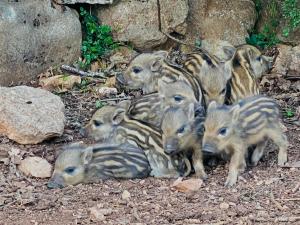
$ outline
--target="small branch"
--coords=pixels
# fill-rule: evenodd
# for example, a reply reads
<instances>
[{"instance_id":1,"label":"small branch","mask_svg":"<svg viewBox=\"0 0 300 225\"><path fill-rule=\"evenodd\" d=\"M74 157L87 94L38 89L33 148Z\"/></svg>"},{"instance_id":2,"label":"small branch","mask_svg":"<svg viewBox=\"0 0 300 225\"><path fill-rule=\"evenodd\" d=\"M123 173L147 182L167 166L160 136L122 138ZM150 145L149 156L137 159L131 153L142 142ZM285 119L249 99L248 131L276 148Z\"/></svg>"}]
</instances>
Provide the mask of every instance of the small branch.
<instances>
[{"instance_id":1,"label":"small branch","mask_svg":"<svg viewBox=\"0 0 300 225\"><path fill-rule=\"evenodd\" d=\"M106 79L107 79L107 78L104 73L94 72L86 72L70 66L66 65L62 65L61 68L62 69L68 72L80 75L82 77L100 77Z\"/></svg>"},{"instance_id":2,"label":"small branch","mask_svg":"<svg viewBox=\"0 0 300 225\"><path fill-rule=\"evenodd\" d=\"M299 190L300 186L300 182L298 182L295 187L295 188L292 189L292 193L295 193Z\"/></svg>"},{"instance_id":3,"label":"small branch","mask_svg":"<svg viewBox=\"0 0 300 225\"><path fill-rule=\"evenodd\" d=\"M129 100L132 98L128 97L121 97L117 98L111 98L98 100L101 102L115 101L124 100Z\"/></svg>"},{"instance_id":4,"label":"small branch","mask_svg":"<svg viewBox=\"0 0 300 225\"><path fill-rule=\"evenodd\" d=\"M288 198L284 199L277 199L275 200L284 201L300 201L300 198Z\"/></svg>"},{"instance_id":5,"label":"small branch","mask_svg":"<svg viewBox=\"0 0 300 225\"><path fill-rule=\"evenodd\" d=\"M270 194L271 202L275 203L274 204L279 210L284 211L285 211L286 207L285 209L279 202L275 200L273 193L271 192Z\"/></svg>"}]
</instances>

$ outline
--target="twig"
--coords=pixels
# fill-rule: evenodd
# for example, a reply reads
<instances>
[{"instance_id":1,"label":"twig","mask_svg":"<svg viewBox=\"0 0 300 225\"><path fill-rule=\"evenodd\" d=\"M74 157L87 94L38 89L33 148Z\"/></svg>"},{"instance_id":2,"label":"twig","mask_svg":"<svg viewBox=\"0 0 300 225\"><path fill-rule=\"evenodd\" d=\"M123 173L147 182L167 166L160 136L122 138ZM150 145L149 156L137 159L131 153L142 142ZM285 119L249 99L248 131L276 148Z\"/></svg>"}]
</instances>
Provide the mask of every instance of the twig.
<instances>
[{"instance_id":1,"label":"twig","mask_svg":"<svg viewBox=\"0 0 300 225\"><path fill-rule=\"evenodd\" d=\"M121 97L117 98L111 98L98 100L101 102L113 101L124 100L129 100L132 98L128 97Z\"/></svg>"},{"instance_id":2,"label":"twig","mask_svg":"<svg viewBox=\"0 0 300 225\"><path fill-rule=\"evenodd\" d=\"M275 200L273 193L271 192L270 194L271 202L275 203L274 204L279 210L284 211L285 209L279 202Z\"/></svg>"},{"instance_id":3,"label":"twig","mask_svg":"<svg viewBox=\"0 0 300 225\"><path fill-rule=\"evenodd\" d=\"M295 188L292 189L292 193L295 193L299 190L300 186L300 182L298 182L295 187Z\"/></svg>"},{"instance_id":4,"label":"twig","mask_svg":"<svg viewBox=\"0 0 300 225\"><path fill-rule=\"evenodd\" d=\"M300 198L288 198L284 199L275 199L277 200L281 201L279 200L284 201L300 201Z\"/></svg>"},{"instance_id":5,"label":"twig","mask_svg":"<svg viewBox=\"0 0 300 225\"><path fill-rule=\"evenodd\" d=\"M82 77L100 77L106 79L107 79L107 78L104 73L100 72L86 72L70 66L66 65L62 65L61 68L62 69L68 72L74 73L80 75Z\"/></svg>"}]
</instances>

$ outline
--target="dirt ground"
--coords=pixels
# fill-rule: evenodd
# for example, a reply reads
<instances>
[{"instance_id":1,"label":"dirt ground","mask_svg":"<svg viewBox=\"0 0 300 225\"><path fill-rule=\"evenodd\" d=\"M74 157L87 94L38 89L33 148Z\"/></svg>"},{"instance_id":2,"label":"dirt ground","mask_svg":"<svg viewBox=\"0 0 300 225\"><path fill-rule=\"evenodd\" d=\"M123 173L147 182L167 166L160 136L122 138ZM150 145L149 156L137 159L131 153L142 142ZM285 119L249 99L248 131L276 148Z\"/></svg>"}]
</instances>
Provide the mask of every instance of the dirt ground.
<instances>
[{"instance_id":1,"label":"dirt ground","mask_svg":"<svg viewBox=\"0 0 300 225\"><path fill-rule=\"evenodd\" d=\"M190 193L182 193L170 188L175 179L170 180L150 178L139 180L110 180L97 184L80 185L57 190L48 190L46 186L47 179L37 179L23 176L16 168L14 164L5 164L0 162L0 224L53 224L57 225L76 224L211 224L219 225L226 224L300 224L300 172L299 165L280 169L276 164L277 148L269 142L265 155L257 167L248 168L240 177L237 185L230 189L223 186L227 173L228 167L226 163L222 163L215 168L207 168L209 178L198 191ZM67 122L64 136L38 145L20 145L13 142L4 137L0 137L0 145L9 151L15 148L21 149L23 157L30 155L41 156L53 164L57 150L66 143L82 140L78 132L81 125L85 124L94 111L97 98L89 92L75 90L61 95L66 107ZM283 110L290 108L294 111L299 110L300 100L299 92L293 89L294 83L272 75L268 75L262 81L262 88L264 93L275 98ZM300 134L299 117L284 119L290 144L288 150L289 162L295 162L300 161ZM102 213L97 220L93 216L93 209ZM125 190L130 193L130 198L121 198ZM36 86L35 81L31 85Z\"/></svg>"}]
</instances>

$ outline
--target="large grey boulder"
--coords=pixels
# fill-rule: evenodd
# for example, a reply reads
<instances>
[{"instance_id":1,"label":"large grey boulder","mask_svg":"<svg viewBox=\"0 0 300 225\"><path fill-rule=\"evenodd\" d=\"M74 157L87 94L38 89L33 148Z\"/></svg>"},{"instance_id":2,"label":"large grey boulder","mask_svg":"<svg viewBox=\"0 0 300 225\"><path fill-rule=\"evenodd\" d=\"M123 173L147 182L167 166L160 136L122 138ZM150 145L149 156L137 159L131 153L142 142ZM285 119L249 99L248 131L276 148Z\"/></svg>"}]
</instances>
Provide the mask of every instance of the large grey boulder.
<instances>
[{"instance_id":1,"label":"large grey boulder","mask_svg":"<svg viewBox=\"0 0 300 225\"><path fill-rule=\"evenodd\" d=\"M112 4L113 2L113 0L57 0L55 1L59 4L73 4L80 3L95 4Z\"/></svg>"},{"instance_id":2,"label":"large grey boulder","mask_svg":"<svg viewBox=\"0 0 300 225\"><path fill-rule=\"evenodd\" d=\"M26 82L35 77L40 73L51 66L70 63L77 59L80 55L81 38L82 39L80 22L77 13L69 8L64 6L55 5L49 0L21 0L17 1L3 0L0 3L0 85L8 85L12 83L16 84L21 81Z\"/></svg>"},{"instance_id":3,"label":"large grey boulder","mask_svg":"<svg viewBox=\"0 0 300 225\"><path fill-rule=\"evenodd\" d=\"M140 0L122 0L108 7L100 7L95 11L102 24L110 25L113 29L113 34L116 40L132 43L134 47L140 50L146 50L161 45L167 41L167 37L159 31L159 21L157 0L140 1ZM169 33L175 32L184 35L186 31L186 20L188 13L188 0L160 0L161 22L162 31Z\"/></svg>"},{"instance_id":4,"label":"large grey boulder","mask_svg":"<svg viewBox=\"0 0 300 225\"><path fill-rule=\"evenodd\" d=\"M254 2L250 0L189 0L189 14L187 22L187 40L190 44L194 44L196 39L215 39L227 41L234 45L245 44L245 38L248 37L248 30L250 30L254 27L256 19L256 14Z\"/></svg>"},{"instance_id":5,"label":"large grey boulder","mask_svg":"<svg viewBox=\"0 0 300 225\"><path fill-rule=\"evenodd\" d=\"M0 87L0 134L5 135L9 138L21 144L34 144L39 143L49 138L59 136L63 134L65 121L64 110L64 104L59 97L45 90L24 86L19 86L10 88L4 87Z\"/></svg>"},{"instance_id":6,"label":"large grey boulder","mask_svg":"<svg viewBox=\"0 0 300 225\"><path fill-rule=\"evenodd\" d=\"M294 47L287 45L277 45L279 53L277 57L273 66L272 72L275 73L279 74L285 77L293 77L299 79L300 77L300 45Z\"/></svg>"}]
</instances>

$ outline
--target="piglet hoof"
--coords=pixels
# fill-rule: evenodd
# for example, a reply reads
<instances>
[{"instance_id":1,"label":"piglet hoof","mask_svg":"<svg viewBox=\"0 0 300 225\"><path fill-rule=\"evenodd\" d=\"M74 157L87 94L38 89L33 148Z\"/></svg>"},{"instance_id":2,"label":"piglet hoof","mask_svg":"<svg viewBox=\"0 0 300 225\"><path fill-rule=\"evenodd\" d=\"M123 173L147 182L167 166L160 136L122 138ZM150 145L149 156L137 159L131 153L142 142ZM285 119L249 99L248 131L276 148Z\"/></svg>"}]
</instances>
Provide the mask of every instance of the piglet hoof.
<instances>
[{"instance_id":1,"label":"piglet hoof","mask_svg":"<svg viewBox=\"0 0 300 225\"><path fill-rule=\"evenodd\" d=\"M287 155L283 156L278 158L278 165L280 166L284 166L287 161Z\"/></svg>"},{"instance_id":2,"label":"piglet hoof","mask_svg":"<svg viewBox=\"0 0 300 225\"><path fill-rule=\"evenodd\" d=\"M208 175L204 172L205 173L197 173L195 174L195 178L204 180L204 181L208 179Z\"/></svg>"},{"instance_id":3,"label":"piglet hoof","mask_svg":"<svg viewBox=\"0 0 300 225\"><path fill-rule=\"evenodd\" d=\"M231 187L235 185L237 181L237 178L235 177L228 177L225 183L225 187Z\"/></svg>"}]
</instances>

